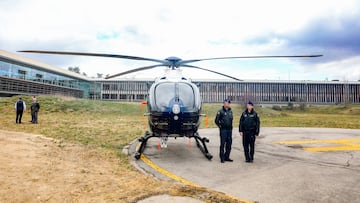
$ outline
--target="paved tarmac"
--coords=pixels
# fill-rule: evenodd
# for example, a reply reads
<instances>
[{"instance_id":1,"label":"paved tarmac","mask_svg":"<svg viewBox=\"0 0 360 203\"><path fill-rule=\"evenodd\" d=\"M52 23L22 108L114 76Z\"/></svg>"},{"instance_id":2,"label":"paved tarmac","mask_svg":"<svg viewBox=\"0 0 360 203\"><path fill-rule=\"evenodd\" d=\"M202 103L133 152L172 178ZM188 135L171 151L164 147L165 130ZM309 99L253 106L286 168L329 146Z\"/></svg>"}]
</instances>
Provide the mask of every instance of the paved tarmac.
<instances>
[{"instance_id":1,"label":"paved tarmac","mask_svg":"<svg viewBox=\"0 0 360 203\"><path fill-rule=\"evenodd\" d=\"M161 179L169 179L175 175L190 182L199 185L229 194L246 200L264 202L360 202L360 130L317 128L264 128L256 141L255 163L245 163L243 154L241 138L235 128L233 132L233 142L231 156L234 162L221 163L218 155L219 149L219 140L218 129L203 129L199 131L200 135L209 138L208 149L215 156L211 161L207 160L196 146L195 140L185 138L169 139L167 148L158 149L158 138L150 139L144 154L153 164L160 167L160 171L152 168L142 160L134 161L137 166L147 172ZM130 153L134 153L136 142L130 146ZM162 169L170 173L163 173Z\"/></svg>"}]
</instances>

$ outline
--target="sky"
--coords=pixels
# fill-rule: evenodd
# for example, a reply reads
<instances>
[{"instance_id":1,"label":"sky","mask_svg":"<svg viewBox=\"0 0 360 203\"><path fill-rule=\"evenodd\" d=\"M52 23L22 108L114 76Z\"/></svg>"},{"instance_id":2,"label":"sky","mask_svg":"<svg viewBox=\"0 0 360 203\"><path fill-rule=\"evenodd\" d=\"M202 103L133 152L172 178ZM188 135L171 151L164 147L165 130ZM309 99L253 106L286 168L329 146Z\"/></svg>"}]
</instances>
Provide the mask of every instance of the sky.
<instances>
[{"instance_id":1,"label":"sky","mask_svg":"<svg viewBox=\"0 0 360 203\"><path fill-rule=\"evenodd\" d=\"M324 54L319 58L277 59L239 59L197 62L192 64L204 68L224 73L245 80L329 80L356 81L360 80L360 20L360 1L352 0L282 1L278 0L264 1L223 0L225 1L201 0L192 1L164 0L140 1L98 0L0 0L0 49L15 53L19 50L48 50L105 53L139 56L150 58L164 59L170 56L176 56L183 59L193 59L231 56ZM140 67L155 64L151 62L108 58L50 55L22 53L17 53L23 56L50 64L61 68L78 67L89 76L97 77L97 73L110 75ZM212 73L188 68L182 68L183 75L193 79L228 79ZM153 78L163 75L165 67L159 67L151 70L129 74L122 78Z\"/></svg>"}]
</instances>

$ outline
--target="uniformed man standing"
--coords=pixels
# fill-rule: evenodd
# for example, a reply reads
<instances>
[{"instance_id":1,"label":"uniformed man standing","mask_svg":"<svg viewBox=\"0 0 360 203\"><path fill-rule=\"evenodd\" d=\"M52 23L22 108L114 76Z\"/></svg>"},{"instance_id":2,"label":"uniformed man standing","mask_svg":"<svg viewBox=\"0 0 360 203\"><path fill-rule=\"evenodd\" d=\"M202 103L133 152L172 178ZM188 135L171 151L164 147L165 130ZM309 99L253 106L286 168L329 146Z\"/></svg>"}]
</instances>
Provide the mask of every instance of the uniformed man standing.
<instances>
[{"instance_id":1,"label":"uniformed man standing","mask_svg":"<svg viewBox=\"0 0 360 203\"><path fill-rule=\"evenodd\" d=\"M233 161L230 157L231 148L232 142L233 115L232 111L230 107L231 100L229 99L225 99L224 102L223 106L217 113L215 120L216 125L219 127L220 131L220 152L219 156L220 156L221 163L224 163L226 161L232 162Z\"/></svg>"},{"instance_id":2,"label":"uniformed man standing","mask_svg":"<svg viewBox=\"0 0 360 203\"><path fill-rule=\"evenodd\" d=\"M31 114L32 118L31 123L36 124L38 123L38 113L40 108L40 104L37 101L36 97L34 96L32 99L31 110Z\"/></svg>"},{"instance_id":3,"label":"uniformed man standing","mask_svg":"<svg viewBox=\"0 0 360 203\"><path fill-rule=\"evenodd\" d=\"M23 102L22 98L18 98L20 99L15 103L14 107L16 111L16 123L22 124L21 123L23 113L26 109L26 105L24 101Z\"/></svg>"},{"instance_id":4,"label":"uniformed man standing","mask_svg":"<svg viewBox=\"0 0 360 203\"><path fill-rule=\"evenodd\" d=\"M253 108L254 105L252 101L247 102L247 108L242 114L240 118L239 124L239 128L240 136L242 136L244 152L246 162L253 162L255 149L255 140L257 135L258 137L260 130L260 120L257 114Z\"/></svg>"}]
</instances>

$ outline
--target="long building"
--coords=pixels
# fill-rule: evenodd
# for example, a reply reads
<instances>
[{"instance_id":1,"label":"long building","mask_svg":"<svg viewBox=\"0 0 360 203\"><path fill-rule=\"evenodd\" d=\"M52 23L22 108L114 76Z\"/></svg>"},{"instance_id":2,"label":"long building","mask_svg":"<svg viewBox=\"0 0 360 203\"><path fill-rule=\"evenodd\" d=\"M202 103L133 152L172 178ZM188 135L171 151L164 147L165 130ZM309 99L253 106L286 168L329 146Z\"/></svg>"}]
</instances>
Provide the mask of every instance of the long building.
<instances>
[{"instance_id":1,"label":"long building","mask_svg":"<svg viewBox=\"0 0 360 203\"><path fill-rule=\"evenodd\" d=\"M41 95L59 95L83 98L83 97L88 98L92 96L93 86L93 81L85 76L40 62L8 52L0 50L0 95L7 96L20 94Z\"/></svg>"},{"instance_id":2,"label":"long building","mask_svg":"<svg viewBox=\"0 0 360 203\"><path fill-rule=\"evenodd\" d=\"M260 103L286 103L290 102L299 103L303 102L317 104L334 104L347 103L360 104L360 82L320 81L242 81L240 82L236 81L205 80L192 82L199 84L200 93L202 97L202 101L210 103L217 102L222 102L224 98L229 98L237 102L243 102L250 99ZM101 84L101 95L103 100L114 100L137 101L143 100L146 97L148 88L154 81L148 80L101 80L97 83Z\"/></svg>"},{"instance_id":3,"label":"long building","mask_svg":"<svg viewBox=\"0 0 360 203\"><path fill-rule=\"evenodd\" d=\"M8 52L0 50L0 95L5 96L24 94L29 95L60 95L92 99L123 101L140 101L146 99L148 88L155 81L148 79L137 79L97 80L66 70L59 68ZM222 102L224 98L230 98L234 101L239 102L243 102L249 99L253 100L258 103L286 103L290 102L299 103L303 102L317 104L334 104L347 103L360 104L360 81L354 81L350 82L344 81L246 81L214 80L202 80L193 82L200 85L199 87L203 102Z\"/></svg>"}]
</instances>

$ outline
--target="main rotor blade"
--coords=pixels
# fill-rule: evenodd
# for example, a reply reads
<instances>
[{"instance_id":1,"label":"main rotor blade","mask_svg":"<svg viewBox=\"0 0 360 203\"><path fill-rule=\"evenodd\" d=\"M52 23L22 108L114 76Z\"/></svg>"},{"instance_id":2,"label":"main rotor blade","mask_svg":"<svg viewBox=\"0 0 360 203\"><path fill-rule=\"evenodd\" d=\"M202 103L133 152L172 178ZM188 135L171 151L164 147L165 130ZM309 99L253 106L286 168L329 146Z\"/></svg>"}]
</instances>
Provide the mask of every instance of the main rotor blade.
<instances>
[{"instance_id":1,"label":"main rotor blade","mask_svg":"<svg viewBox=\"0 0 360 203\"><path fill-rule=\"evenodd\" d=\"M203 68L191 65L182 65L182 67L185 67L194 68L210 72L220 75L233 79L239 81L244 81L242 80L228 75L218 72Z\"/></svg>"},{"instance_id":2,"label":"main rotor blade","mask_svg":"<svg viewBox=\"0 0 360 203\"><path fill-rule=\"evenodd\" d=\"M140 60L157 62L161 63L165 63L168 61L163 60L148 58L141 57L135 56L122 55L114 54L110 54L94 53L78 52L74 52L56 51L51 51L33 50L22 50L17 52L21 52L31 53L48 54L67 55L90 56L101 57L119 58L123 59Z\"/></svg>"},{"instance_id":3,"label":"main rotor blade","mask_svg":"<svg viewBox=\"0 0 360 203\"><path fill-rule=\"evenodd\" d=\"M147 70L157 67L160 67L165 65L163 64L159 64L157 65L147 66L138 68L123 72L109 76L104 79L108 79L113 78L115 77L124 75L135 72Z\"/></svg>"},{"instance_id":4,"label":"main rotor blade","mask_svg":"<svg viewBox=\"0 0 360 203\"><path fill-rule=\"evenodd\" d=\"M263 55L265 56L242 56L228 57L224 57L208 58L200 59L184 60L179 62L179 65L181 65L195 62L211 60L215 60L232 59L240 59L257 58L299 58L316 57L320 57L324 55L267 55L269 56Z\"/></svg>"}]
</instances>

